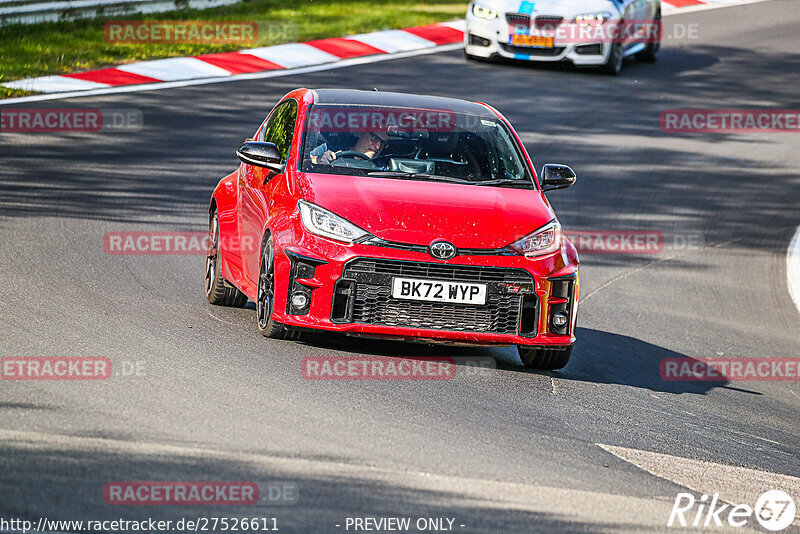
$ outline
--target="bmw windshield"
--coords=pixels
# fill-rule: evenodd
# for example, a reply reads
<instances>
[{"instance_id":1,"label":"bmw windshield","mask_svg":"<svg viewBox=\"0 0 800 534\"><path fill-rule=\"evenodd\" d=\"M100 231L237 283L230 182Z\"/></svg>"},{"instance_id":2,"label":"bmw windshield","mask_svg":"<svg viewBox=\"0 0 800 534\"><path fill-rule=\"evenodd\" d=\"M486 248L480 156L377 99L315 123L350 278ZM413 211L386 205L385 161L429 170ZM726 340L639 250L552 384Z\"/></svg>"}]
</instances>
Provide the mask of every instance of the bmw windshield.
<instances>
[{"instance_id":1,"label":"bmw windshield","mask_svg":"<svg viewBox=\"0 0 800 534\"><path fill-rule=\"evenodd\" d=\"M444 110L369 106L316 105L307 113L301 171L328 174L341 174L382 178L451 182L472 185L534 189L532 178L510 131L500 120Z\"/></svg>"}]
</instances>

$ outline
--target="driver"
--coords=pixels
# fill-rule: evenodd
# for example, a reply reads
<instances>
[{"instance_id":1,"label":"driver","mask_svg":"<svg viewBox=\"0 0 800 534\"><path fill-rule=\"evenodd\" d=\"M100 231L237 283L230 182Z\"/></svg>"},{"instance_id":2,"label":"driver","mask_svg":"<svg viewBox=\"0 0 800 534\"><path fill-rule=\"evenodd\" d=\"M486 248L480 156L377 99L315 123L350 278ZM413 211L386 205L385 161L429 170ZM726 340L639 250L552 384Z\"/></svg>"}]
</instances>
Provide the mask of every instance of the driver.
<instances>
[{"instance_id":1,"label":"driver","mask_svg":"<svg viewBox=\"0 0 800 534\"><path fill-rule=\"evenodd\" d=\"M386 146L388 141L388 136L385 132L379 131L363 131L358 136L357 140L349 150L361 153L371 159L376 158ZM330 165L333 160L337 159L337 154L343 151L334 152L328 149L327 142L310 151L311 160L313 164L324 165Z\"/></svg>"}]
</instances>

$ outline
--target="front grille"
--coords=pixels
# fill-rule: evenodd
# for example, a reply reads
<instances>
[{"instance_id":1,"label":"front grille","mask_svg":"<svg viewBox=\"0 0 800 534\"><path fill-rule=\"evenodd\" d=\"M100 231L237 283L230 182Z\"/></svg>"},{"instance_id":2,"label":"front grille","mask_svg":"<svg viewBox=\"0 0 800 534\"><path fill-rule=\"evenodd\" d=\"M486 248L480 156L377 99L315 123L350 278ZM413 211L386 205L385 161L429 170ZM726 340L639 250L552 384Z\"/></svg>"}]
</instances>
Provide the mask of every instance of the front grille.
<instances>
[{"instance_id":1,"label":"front grille","mask_svg":"<svg viewBox=\"0 0 800 534\"><path fill-rule=\"evenodd\" d=\"M521 25L530 26L530 15L519 13L507 13L506 18L508 23L512 25Z\"/></svg>"},{"instance_id":2,"label":"front grille","mask_svg":"<svg viewBox=\"0 0 800 534\"><path fill-rule=\"evenodd\" d=\"M500 46L508 53L530 56L555 57L559 55L564 51L565 47L544 48L540 48L520 46L511 45L504 43L500 43Z\"/></svg>"},{"instance_id":3,"label":"front grille","mask_svg":"<svg viewBox=\"0 0 800 534\"><path fill-rule=\"evenodd\" d=\"M355 281L351 322L355 323L452 331L516 334L519 328L520 303L524 295L533 293L533 278L525 270L474 266L467 266L369 259L355 259L345 266L343 278ZM395 299L391 297L391 279L396 276L487 284L487 302L483 306Z\"/></svg>"},{"instance_id":4,"label":"front grille","mask_svg":"<svg viewBox=\"0 0 800 534\"><path fill-rule=\"evenodd\" d=\"M507 334L517 334L520 295L489 295L485 306L400 300L390 298L390 287L359 284L354 309L354 319L356 323L468 332L487 332Z\"/></svg>"},{"instance_id":5,"label":"front grille","mask_svg":"<svg viewBox=\"0 0 800 534\"><path fill-rule=\"evenodd\" d=\"M537 29L549 29L553 30L560 26L563 21L563 17L557 16L537 16L534 21L534 24Z\"/></svg>"}]
</instances>

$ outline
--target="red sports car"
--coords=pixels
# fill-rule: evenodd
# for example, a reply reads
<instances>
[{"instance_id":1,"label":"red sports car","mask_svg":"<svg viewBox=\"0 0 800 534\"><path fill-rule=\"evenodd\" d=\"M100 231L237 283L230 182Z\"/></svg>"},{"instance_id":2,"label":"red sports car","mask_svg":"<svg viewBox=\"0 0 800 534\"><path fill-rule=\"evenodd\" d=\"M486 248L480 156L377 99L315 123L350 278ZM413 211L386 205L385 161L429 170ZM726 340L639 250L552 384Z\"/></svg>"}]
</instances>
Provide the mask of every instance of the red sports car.
<instances>
[{"instance_id":1,"label":"red sports car","mask_svg":"<svg viewBox=\"0 0 800 534\"><path fill-rule=\"evenodd\" d=\"M517 345L524 365L542 370L565 367L572 353L579 288L579 259L575 248L562 234L560 225L543 192L572 185L576 174L564 165L544 165L540 184L528 154L508 121L491 106L454 99L384 92L329 89L298 89L288 94L274 107L256 133L239 148L240 168L220 181L213 193L209 211L210 244L206 268L206 296L212 304L241 307L250 299L255 302L259 329L266 337L295 338L308 329L429 342Z\"/></svg>"}]
</instances>

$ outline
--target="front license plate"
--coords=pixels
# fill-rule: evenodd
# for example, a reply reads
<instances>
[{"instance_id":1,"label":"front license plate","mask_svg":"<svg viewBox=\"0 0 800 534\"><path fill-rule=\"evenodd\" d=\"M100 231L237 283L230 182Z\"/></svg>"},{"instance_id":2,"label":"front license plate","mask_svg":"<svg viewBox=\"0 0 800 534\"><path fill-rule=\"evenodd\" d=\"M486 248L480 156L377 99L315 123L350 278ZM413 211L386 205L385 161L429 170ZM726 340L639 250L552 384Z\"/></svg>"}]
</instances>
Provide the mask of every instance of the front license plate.
<instances>
[{"instance_id":1,"label":"front license plate","mask_svg":"<svg viewBox=\"0 0 800 534\"><path fill-rule=\"evenodd\" d=\"M526 46L544 48L553 48L554 44L554 37L547 37L532 35L516 35L516 34L511 37L511 44L517 46Z\"/></svg>"},{"instance_id":2,"label":"front license plate","mask_svg":"<svg viewBox=\"0 0 800 534\"><path fill-rule=\"evenodd\" d=\"M400 299L439 302L443 302L482 305L486 304L487 284L478 284L458 282L407 278L401 278L395 277L392 283L392 297Z\"/></svg>"}]
</instances>

